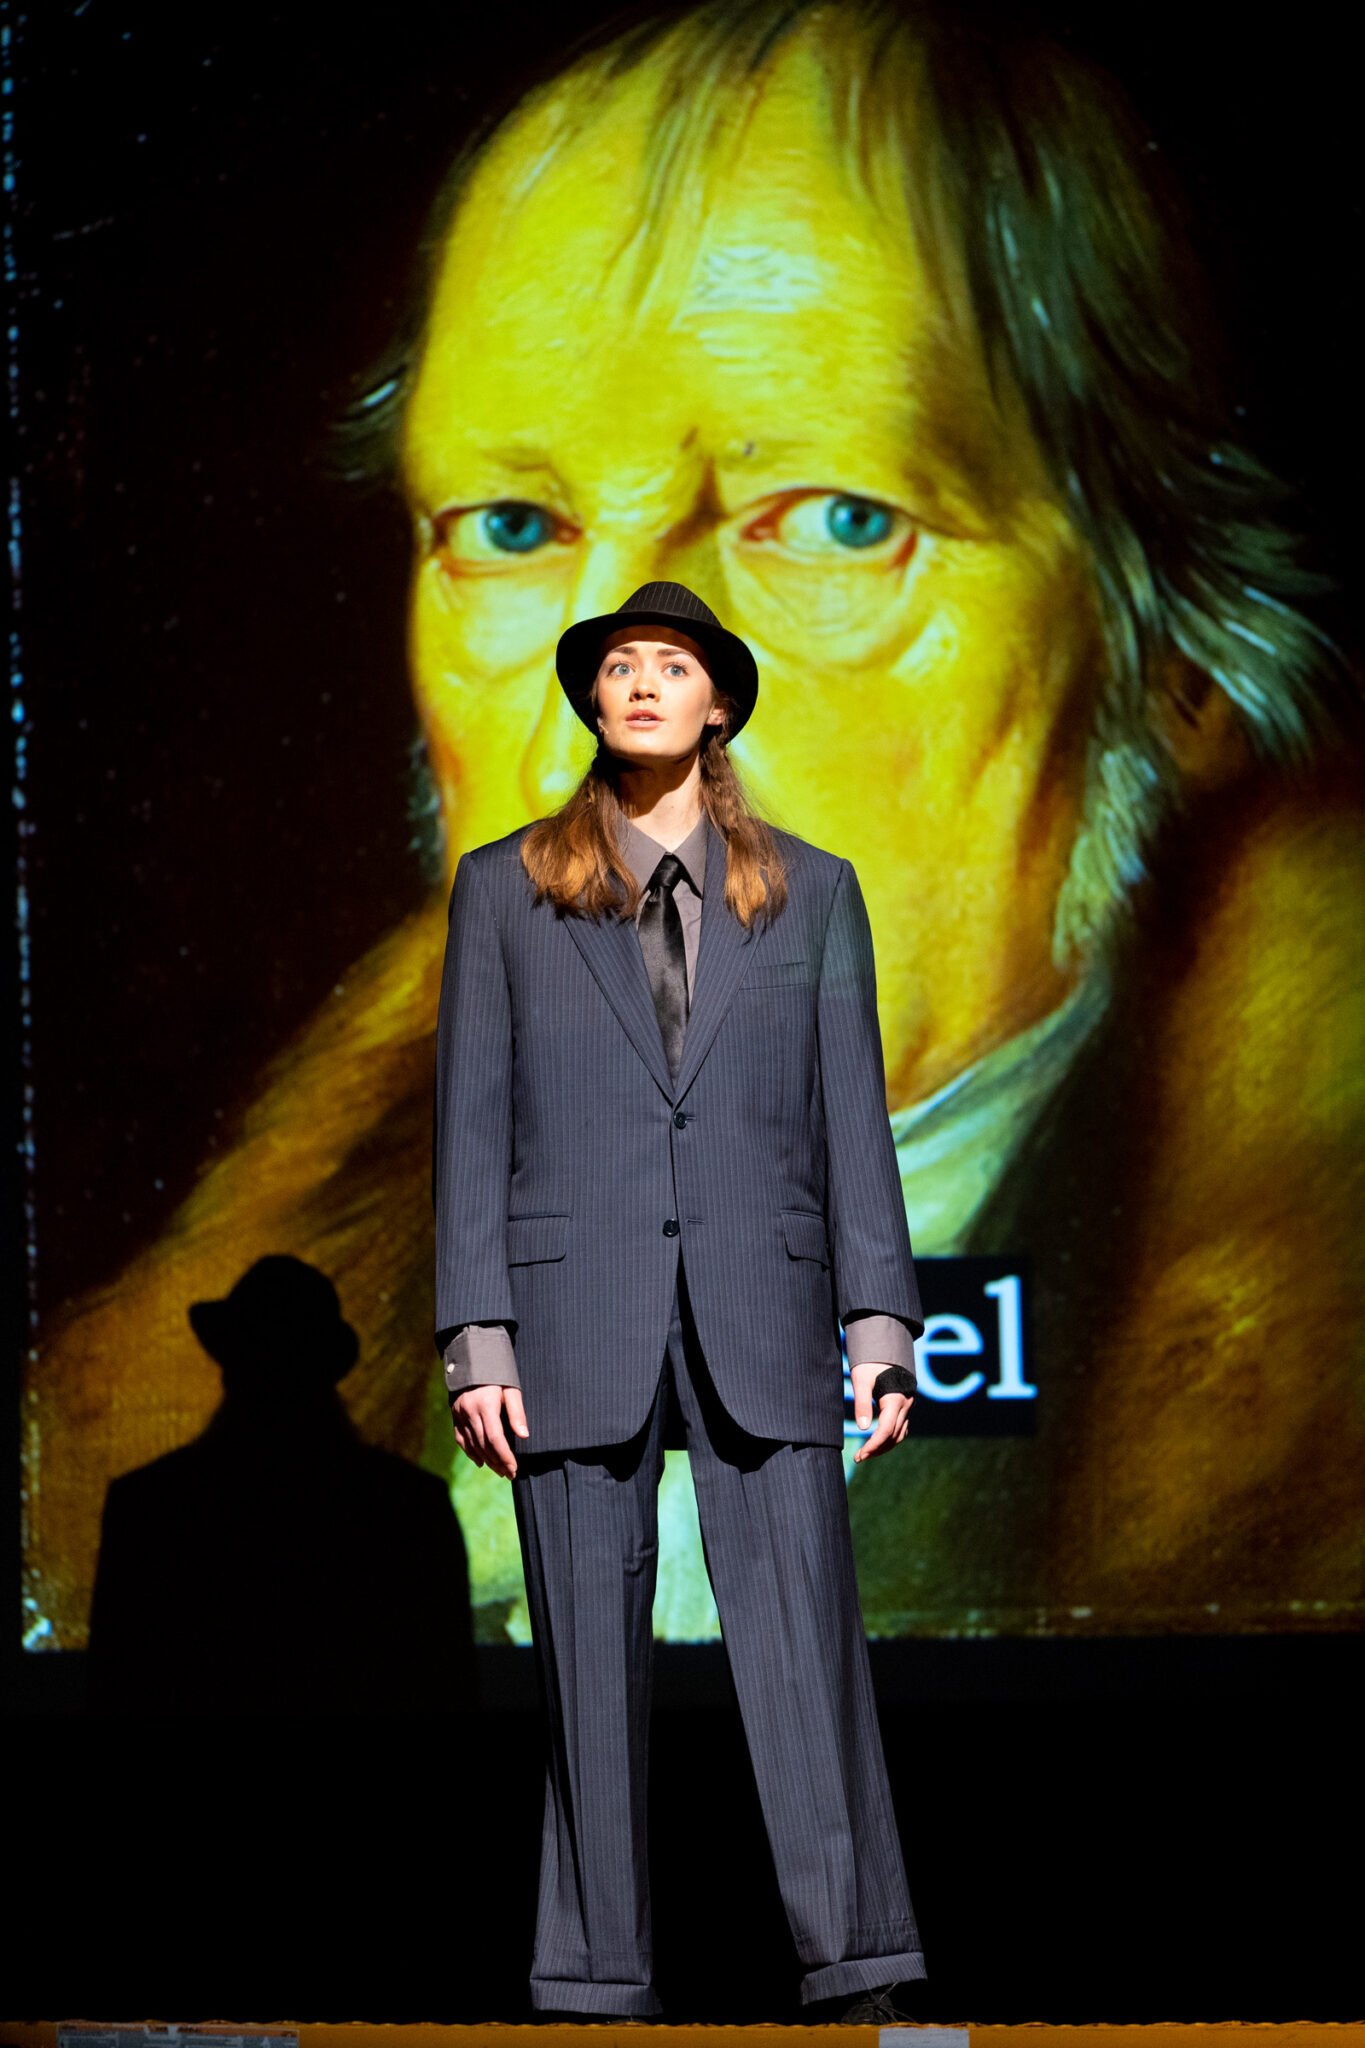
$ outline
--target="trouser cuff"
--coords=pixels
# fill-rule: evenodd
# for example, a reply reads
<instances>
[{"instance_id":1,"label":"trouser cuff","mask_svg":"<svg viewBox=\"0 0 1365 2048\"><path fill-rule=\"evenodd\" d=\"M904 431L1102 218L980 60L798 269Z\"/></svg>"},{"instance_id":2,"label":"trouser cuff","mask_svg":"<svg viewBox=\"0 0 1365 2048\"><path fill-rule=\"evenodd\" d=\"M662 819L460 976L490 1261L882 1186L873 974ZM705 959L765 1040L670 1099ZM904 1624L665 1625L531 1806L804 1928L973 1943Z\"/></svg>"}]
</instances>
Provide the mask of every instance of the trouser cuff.
<instances>
[{"instance_id":1,"label":"trouser cuff","mask_svg":"<svg viewBox=\"0 0 1365 2048\"><path fill-rule=\"evenodd\" d=\"M879 1957L851 1959L824 1966L809 1973L801 1982L800 1995L803 2004L823 1999L926 1978L923 1951L908 1951Z\"/></svg>"},{"instance_id":2,"label":"trouser cuff","mask_svg":"<svg viewBox=\"0 0 1365 2048\"><path fill-rule=\"evenodd\" d=\"M532 1977L530 1981L531 2005L536 2011L545 2009L628 2016L652 2016L663 2012L662 2003L652 1986L632 1984Z\"/></svg>"}]
</instances>

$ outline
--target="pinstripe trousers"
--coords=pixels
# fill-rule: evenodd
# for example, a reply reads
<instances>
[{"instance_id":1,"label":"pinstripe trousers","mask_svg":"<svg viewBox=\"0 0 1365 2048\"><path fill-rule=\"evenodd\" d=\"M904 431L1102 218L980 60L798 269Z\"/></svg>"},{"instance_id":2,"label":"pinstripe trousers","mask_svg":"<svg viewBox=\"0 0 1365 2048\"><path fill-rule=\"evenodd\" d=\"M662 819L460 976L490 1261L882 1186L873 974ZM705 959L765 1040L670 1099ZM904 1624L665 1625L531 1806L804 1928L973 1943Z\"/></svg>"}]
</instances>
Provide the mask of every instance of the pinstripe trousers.
<instances>
[{"instance_id":1,"label":"pinstripe trousers","mask_svg":"<svg viewBox=\"0 0 1365 2048\"><path fill-rule=\"evenodd\" d=\"M800 1964L803 2003L925 1976L884 1763L859 1602L840 1452L828 1445L780 1443L747 1434L725 1412L710 1380L690 1315L682 1263L657 1394L645 1426L629 1441L594 1450L518 1455L513 1491L549 1745L538 1910L531 1980L532 2007L601 2014L656 2015L646 1833L648 1739L653 1662L652 1610L657 1569L657 1495L666 1444L685 1441L697 1500L702 1542L782 1896Z\"/></svg>"}]
</instances>

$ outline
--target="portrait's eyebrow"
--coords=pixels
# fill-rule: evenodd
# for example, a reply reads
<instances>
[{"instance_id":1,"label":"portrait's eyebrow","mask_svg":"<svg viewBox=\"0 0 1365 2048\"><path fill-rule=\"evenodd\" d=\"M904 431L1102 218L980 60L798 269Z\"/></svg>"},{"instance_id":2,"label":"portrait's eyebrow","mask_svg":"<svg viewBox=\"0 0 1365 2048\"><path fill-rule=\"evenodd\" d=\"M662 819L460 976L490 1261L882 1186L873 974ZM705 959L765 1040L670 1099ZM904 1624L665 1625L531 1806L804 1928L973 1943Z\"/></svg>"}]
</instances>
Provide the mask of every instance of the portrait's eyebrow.
<instances>
[{"instance_id":1,"label":"portrait's eyebrow","mask_svg":"<svg viewBox=\"0 0 1365 2048\"><path fill-rule=\"evenodd\" d=\"M884 485L863 485L850 474L857 466L849 451L812 438L733 438L719 449L715 470L733 489L748 473L762 484L773 478L794 488L845 490L875 499L906 503L932 520L937 517L967 533L980 526L982 516L995 517L1009 498L1013 475L992 421L935 419L924 416L913 421L915 441L896 450Z\"/></svg>"},{"instance_id":2,"label":"portrait's eyebrow","mask_svg":"<svg viewBox=\"0 0 1365 2048\"><path fill-rule=\"evenodd\" d=\"M782 440L757 437L745 440L737 437L724 446L719 457L721 465L727 467L740 467L746 462L759 459L766 463L806 463L813 453L809 441Z\"/></svg>"},{"instance_id":3,"label":"portrait's eyebrow","mask_svg":"<svg viewBox=\"0 0 1365 2048\"><path fill-rule=\"evenodd\" d=\"M518 473L541 472L558 478L558 472L549 457L541 450L511 444L503 446L487 448L481 451L485 459L502 467Z\"/></svg>"},{"instance_id":4,"label":"portrait's eyebrow","mask_svg":"<svg viewBox=\"0 0 1365 2048\"><path fill-rule=\"evenodd\" d=\"M757 436L749 439L734 438L722 448L716 459L717 471L732 479L741 478L747 472L759 477L783 476L793 486L857 489L847 481L847 470L856 466L846 448L811 439L782 439ZM932 474L938 466L935 449L916 450L913 464L898 459L894 466L908 487L920 473Z\"/></svg>"},{"instance_id":5,"label":"portrait's eyebrow","mask_svg":"<svg viewBox=\"0 0 1365 2048\"><path fill-rule=\"evenodd\" d=\"M513 444L487 446L472 438L453 458L445 451L427 448L412 450L403 470L404 487L410 499L435 511L505 498L535 499L564 518L575 519L571 493L553 461L539 449ZM503 489L503 479L508 485L523 487Z\"/></svg>"},{"instance_id":6,"label":"portrait's eyebrow","mask_svg":"<svg viewBox=\"0 0 1365 2048\"><path fill-rule=\"evenodd\" d=\"M551 458L540 449L512 444L484 447L473 441L471 447L477 463L487 472L500 472L519 479L541 478L562 501L567 501L568 493L563 477Z\"/></svg>"}]
</instances>

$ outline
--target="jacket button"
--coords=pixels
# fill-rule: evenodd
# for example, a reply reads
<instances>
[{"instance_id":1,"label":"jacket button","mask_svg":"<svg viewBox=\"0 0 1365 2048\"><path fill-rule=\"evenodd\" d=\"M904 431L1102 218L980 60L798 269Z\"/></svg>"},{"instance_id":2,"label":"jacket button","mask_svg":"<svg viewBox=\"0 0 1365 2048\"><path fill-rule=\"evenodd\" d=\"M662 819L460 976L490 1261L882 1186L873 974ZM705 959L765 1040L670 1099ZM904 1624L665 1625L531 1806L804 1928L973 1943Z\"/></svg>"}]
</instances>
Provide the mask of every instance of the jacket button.
<instances>
[{"instance_id":1,"label":"jacket button","mask_svg":"<svg viewBox=\"0 0 1365 2048\"><path fill-rule=\"evenodd\" d=\"M668 1218L663 1225L663 1235L670 1237L678 1235L679 1231L679 1224L676 1218Z\"/></svg>"},{"instance_id":2,"label":"jacket button","mask_svg":"<svg viewBox=\"0 0 1365 2048\"><path fill-rule=\"evenodd\" d=\"M677 1128L684 1128L688 1120L687 1113L679 1109L674 1112L673 1120Z\"/></svg>"}]
</instances>

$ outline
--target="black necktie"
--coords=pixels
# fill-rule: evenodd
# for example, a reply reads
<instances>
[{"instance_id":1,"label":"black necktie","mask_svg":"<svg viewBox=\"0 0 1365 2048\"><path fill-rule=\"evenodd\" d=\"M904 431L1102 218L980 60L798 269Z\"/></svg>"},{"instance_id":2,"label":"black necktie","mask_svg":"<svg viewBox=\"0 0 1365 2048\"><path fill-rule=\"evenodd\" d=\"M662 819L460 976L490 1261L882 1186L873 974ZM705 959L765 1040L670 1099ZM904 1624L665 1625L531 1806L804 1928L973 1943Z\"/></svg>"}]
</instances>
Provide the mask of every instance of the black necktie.
<instances>
[{"instance_id":1,"label":"black necktie","mask_svg":"<svg viewBox=\"0 0 1365 2048\"><path fill-rule=\"evenodd\" d=\"M677 1079L689 1007L686 974L686 959L680 914L673 893L676 883L688 873L673 853L666 853L655 868L638 922L639 937L653 993L659 1025L672 1076Z\"/></svg>"}]
</instances>

